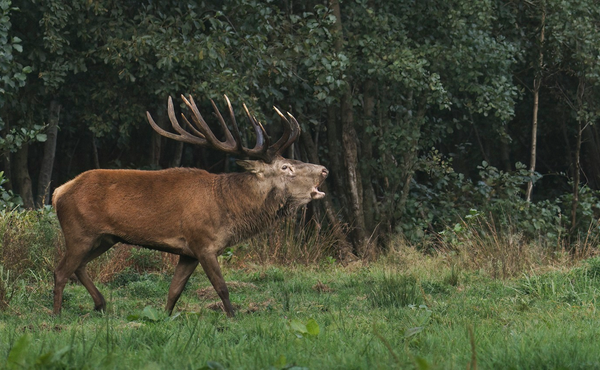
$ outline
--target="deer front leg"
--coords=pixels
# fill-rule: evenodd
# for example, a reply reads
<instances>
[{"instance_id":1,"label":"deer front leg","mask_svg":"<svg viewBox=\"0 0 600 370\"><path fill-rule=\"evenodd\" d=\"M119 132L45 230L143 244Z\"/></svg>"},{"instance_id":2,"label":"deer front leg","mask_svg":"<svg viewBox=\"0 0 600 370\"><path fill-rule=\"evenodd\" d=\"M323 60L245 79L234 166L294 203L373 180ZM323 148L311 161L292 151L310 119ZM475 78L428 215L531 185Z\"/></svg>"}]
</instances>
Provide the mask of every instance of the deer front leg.
<instances>
[{"instance_id":1,"label":"deer front leg","mask_svg":"<svg viewBox=\"0 0 600 370\"><path fill-rule=\"evenodd\" d=\"M234 317L234 311L229 298L229 292L221 272L216 255L208 254L210 255L203 255L199 257L199 261L203 268L212 285L221 299L223 303L225 311L228 317Z\"/></svg>"},{"instance_id":2,"label":"deer front leg","mask_svg":"<svg viewBox=\"0 0 600 370\"><path fill-rule=\"evenodd\" d=\"M175 272L170 285L166 307L166 311L170 316L187 282L197 266L199 262L197 259L181 255L178 263L176 267Z\"/></svg>"}]
</instances>

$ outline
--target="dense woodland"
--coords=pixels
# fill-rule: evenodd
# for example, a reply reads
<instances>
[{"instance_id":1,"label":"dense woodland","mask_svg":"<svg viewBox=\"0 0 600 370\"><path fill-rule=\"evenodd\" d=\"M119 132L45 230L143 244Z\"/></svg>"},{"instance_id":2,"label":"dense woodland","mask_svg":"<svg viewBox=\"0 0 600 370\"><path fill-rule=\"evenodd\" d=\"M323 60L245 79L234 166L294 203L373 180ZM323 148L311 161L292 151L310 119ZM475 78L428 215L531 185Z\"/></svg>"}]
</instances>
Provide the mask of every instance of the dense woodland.
<instances>
[{"instance_id":1,"label":"dense woodland","mask_svg":"<svg viewBox=\"0 0 600 370\"><path fill-rule=\"evenodd\" d=\"M551 247L572 248L579 240L599 231L600 202L600 119L600 8L596 0L460 0L230 1L0 0L0 192L2 209L35 208L47 204L54 188L91 168L129 168L154 169L178 166L202 167L213 172L237 171L235 161L221 153L164 139L153 132L144 115L148 110L165 128L169 126L166 109L168 95L181 104L180 94L192 95L207 119L211 118L210 98L224 109L223 93L228 95L240 117L244 101L275 138L282 127L272 105L292 112L302 125L302 136L288 156L328 166L331 173L326 185L327 198L307 210L317 224L347 230L339 238L359 256L368 253L370 245L383 245L388 236L400 234L414 242L442 240L461 232L461 222L481 222ZM251 125L245 125L247 141L253 143Z\"/></svg>"}]
</instances>

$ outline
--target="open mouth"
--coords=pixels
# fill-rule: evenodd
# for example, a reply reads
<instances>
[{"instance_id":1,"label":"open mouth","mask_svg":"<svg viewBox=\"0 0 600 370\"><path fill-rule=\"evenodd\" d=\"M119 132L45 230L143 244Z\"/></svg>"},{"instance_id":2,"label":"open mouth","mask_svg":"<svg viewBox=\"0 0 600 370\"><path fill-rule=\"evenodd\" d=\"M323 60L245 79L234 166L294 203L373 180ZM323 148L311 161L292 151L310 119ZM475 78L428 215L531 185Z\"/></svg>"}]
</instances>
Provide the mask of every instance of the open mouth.
<instances>
[{"instance_id":1,"label":"open mouth","mask_svg":"<svg viewBox=\"0 0 600 370\"><path fill-rule=\"evenodd\" d=\"M321 178L313 188L312 187L311 194L311 198L314 199L320 199L324 197L325 195L326 194L318 189L321 184L323 184L329 173L329 172L326 168L322 167L321 174Z\"/></svg>"},{"instance_id":2,"label":"open mouth","mask_svg":"<svg viewBox=\"0 0 600 370\"><path fill-rule=\"evenodd\" d=\"M318 189L322 182L319 183L313 187L310 194L312 199L314 200L318 199L322 199L326 194Z\"/></svg>"}]
</instances>

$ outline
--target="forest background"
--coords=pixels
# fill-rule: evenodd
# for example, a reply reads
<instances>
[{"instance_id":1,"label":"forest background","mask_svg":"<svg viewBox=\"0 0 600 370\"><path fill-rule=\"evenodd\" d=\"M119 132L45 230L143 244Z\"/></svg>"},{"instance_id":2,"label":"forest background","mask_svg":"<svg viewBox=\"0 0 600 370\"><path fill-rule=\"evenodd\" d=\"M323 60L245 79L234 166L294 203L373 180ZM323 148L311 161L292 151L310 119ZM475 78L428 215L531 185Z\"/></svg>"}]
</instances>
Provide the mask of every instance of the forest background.
<instances>
[{"instance_id":1,"label":"forest background","mask_svg":"<svg viewBox=\"0 0 600 370\"><path fill-rule=\"evenodd\" d=\"M272 105L292 112L303 126L301 138L288 155L329 167L326 202L315 203L303 214L310 224L340 230L336 243L338 252L367 256L380 250L391 236L400 234L408 241L430 246L453 238L463 230L461 221L480 217L498 233L517 233L521 241L572 251L599 231L600 141L600 8L595 0L464 0L396 1L373 0L335 1L226 1L0 0L0 207L4 209L45 207L54 188L91 168L131 168L154 169L178 166L202 167L213 172L236 171L235 162L219 153L162 138L149 127L144 114L147 110L167 128L166 97L191 94L209 119L210 98L223 108L223 93L228 95L238 113L244 101L274 137L281 128ZM246 139L253 142L249 124Z\"/></svg>"}]
</instances>

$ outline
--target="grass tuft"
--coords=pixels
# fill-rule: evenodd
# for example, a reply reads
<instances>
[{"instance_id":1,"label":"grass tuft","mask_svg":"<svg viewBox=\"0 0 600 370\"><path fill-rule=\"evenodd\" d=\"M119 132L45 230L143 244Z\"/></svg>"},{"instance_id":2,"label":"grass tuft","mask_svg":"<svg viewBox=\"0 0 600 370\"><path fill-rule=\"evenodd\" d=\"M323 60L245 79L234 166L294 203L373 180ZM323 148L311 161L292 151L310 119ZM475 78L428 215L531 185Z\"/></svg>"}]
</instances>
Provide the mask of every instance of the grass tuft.
<instances>
[{"instance_id":1,"label":"grass tuft","mask_svg":"<svg viewBox=\"0 0 600 370\"><path fill-rule=\"evenodd\" d=\"M328 257L333 258L339 254L340 235L345 235L344 231L340 230L340 226L323 227L321 223L314 219L306 221L303 215L299 221L292 217L286 219L268 231L250 240L239 248L240 259L244 261L252 260L260 264L280 264L299 263L308 265L319 263Z\"/></svg>"},{"instance_id":2,"label":"grass tuft","mask_svg":"<svg viewBox=\"0 0 600 370\"><path fill-rule=\"evenodd\" d=\"M374 281L372 285L367 291L367 298L373 307L394 307L398 308L413 305L418 305L424 302L421 286L415 277L410 275L402 275L387 271Z\"/></svg>"}]
</instances>

